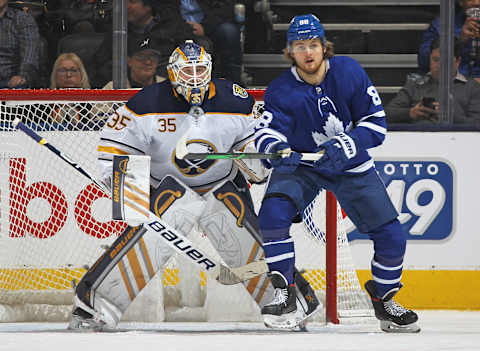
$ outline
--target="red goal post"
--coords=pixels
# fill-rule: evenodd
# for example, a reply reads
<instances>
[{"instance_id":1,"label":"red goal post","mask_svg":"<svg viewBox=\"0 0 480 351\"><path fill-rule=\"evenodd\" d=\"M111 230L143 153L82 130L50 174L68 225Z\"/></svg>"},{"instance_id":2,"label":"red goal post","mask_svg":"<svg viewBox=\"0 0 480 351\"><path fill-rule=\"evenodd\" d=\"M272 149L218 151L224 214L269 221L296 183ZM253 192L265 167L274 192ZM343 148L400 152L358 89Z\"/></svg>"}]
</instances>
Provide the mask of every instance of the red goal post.
<instances>
[{"instance_id":1,"label":"red goal post","mask_svg":"<svg viewBox=\"0 0 480 351\"><path fill-rule=\"evenodd\" d=\"M48 140L90 172L95 172L96 146L99 132L108 115L135 94L138 90L98 90L72 89L52 90L46 89L0 90L0 147L2 151L0 168L0 258L0 294L0 304L39 304L68 305L71 298L71 280L80 278L86 265L91 265L102 252L101 247L112 241L115 236L107 235L108 231L118 233L119 225L109 221L107 213L100 213L105 202L101 195L84 194L89 184L78 185L78 180L60 166L47 166L53 162L14 132L10 122L17 116L41 133L48 133ZM297 262L321 299L325 309L324 321L339 323L339 317L372 315L369 303L358 282L346 235L341 229L343 218L332 193L325 193L309 207L304 214L304 223L291 228L297 250ZM165 299L175 300L176 288L182 278L179 268L182 264L174 260L163 272L162 281ZM257 111L262 108L264 89L252 89L248 92L257 100ZM199 294L206 300L206 275L199 272ZM252 187L257 210L261 199L262 190ZM59 238L67 235L83 238L71 247L67 247L73 239ZM58 255L59 248L72 251ZM45 237L35 237L35 230ZM57 200L46 199L47 195ZM70 217L71 206L74 214ZM90 236L85 240L85 233ZM50 246L45 243L50 240Z\"/></svg>"}]
</instances>

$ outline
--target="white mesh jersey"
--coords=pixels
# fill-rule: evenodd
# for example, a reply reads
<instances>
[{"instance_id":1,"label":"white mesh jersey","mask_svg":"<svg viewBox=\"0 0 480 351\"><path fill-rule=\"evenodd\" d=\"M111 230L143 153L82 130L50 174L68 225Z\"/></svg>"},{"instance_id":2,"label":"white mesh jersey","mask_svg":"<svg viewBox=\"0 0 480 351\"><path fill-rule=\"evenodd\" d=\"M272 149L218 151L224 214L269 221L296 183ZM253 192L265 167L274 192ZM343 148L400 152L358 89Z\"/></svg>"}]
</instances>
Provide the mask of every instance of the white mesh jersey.
<instances>
[{"instance_id":1,"label":"white mesh jersey","mask_svg":"<svg viewBox=\"0 0 480 351\"><path fill-rule=\"evenodd\" d=\"M151 184L156 187L166 175L172 175L195 190L202 192L227 179L233 179L237 171L231 160L179 160L175 154L176 144L181 136L187 133L187 147L189 152L225 152L242 149L253 137L253 131L257 121L253 112L254 100L247 91L236 84L222 79L215 79L210 82L208 95L201 107L206 114L197 119L187 114L190 107L185 100L174 91L169 81L154 84L143 89L110 116L102 131L98 147L101 172L104 178L110 176L113 155L137 154L151 156Z\"/></svg>"}]
</instances>

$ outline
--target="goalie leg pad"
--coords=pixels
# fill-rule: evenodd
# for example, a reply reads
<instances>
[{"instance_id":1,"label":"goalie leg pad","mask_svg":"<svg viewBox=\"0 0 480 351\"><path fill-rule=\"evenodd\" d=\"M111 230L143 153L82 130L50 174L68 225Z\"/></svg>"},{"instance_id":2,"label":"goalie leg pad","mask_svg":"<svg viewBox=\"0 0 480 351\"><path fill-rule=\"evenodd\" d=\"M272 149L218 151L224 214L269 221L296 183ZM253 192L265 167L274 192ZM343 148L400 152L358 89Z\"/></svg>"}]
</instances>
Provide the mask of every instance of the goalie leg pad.
<instances>
[{"instance_id":1,"label":"goalie leg pad","mask_svg":"<svg viewBox=\"0 0 480 351\"><path fill-rule=\"evenodd\" d=\"M204 209L205 200L201 196L177 179L171 176L166 176L161 182L157 188L153 191L150 202L150 210L176 229L180 230L184 235L188 235L197 223Z\"/></svg>"},{"instance_id":2,"label":"goalie leg pad","mask_svg":"<svg viewBox=\"0 0 480 351\"><path fill-rule=\"evenodd\" d=\"M134 299L172 255L173 251L155 231L148 231L142 226L128 227L124 232L97 261L84 276L76 288L76 298L89 308L97 312L96 317L112 328L117 324L123 314ZM152 210L168 223L180 230L186 235L196 223L203 209L204 200L198 195L187 187L171 177L167 177L153 193Z\"/></svg>"},{"instance_id":3,"label":"goalie leg pad","mask_svg":"<svg viewBox=\"0 0 480 351\"><path fill-rule=\"evenodd\" d=\"M114 328L119 321L123 313L133 299L131 292L132 288L128 278L128 273L134 270L129 268L125 270L125 258L136 256L136 246L141 245L145 248L145 242L143 236L146 231L141 225L136 227L128 227L94 264L81 279L75 290L72 318L70 328L74 329L91 324L92 328L100 327L102 323L109 328ZM149 260L148 252L142 256ZM150 269L149 274L153 278L153 269Z\"/></svg>"},{"instance_id":4,"label":"goalie leg pad","mask_svg":"<svg viewBox=\"0 0 480 351\"><path fill-rule=\"evenodd\" d=\"M264 257L261 236L258 230L258 218L249 203L248 197L235 186L234 182L228 181L203 196L206 200L205 210L199 221L199 225L213 246L228 266L237 267ZM266 274L265 274L243 283L248 292L261 308L273 299L274 290Z\"/></svg>"}]
</instances>

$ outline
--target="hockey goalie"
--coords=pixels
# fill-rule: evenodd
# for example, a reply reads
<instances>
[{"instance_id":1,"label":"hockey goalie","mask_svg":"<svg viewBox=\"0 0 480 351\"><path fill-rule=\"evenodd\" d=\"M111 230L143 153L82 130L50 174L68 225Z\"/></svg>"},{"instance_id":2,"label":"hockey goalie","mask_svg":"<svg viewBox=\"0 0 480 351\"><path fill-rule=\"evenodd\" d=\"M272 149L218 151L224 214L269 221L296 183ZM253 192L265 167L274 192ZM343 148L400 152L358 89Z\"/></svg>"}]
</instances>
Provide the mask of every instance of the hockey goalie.
<instances>
[{"instance_id":1,"label":"hockey goalie","mask_svg":"<svg viewBox=\"0 0 480 351\"><path fill-rule=\"evenodd\" d=\"M217 160L205 159L191 160L178 158L175 151L178 140L185 135L188 151L195 153L226 152L244 149L252 139L255 123L254 100L245 89L229 81L211 78L212 64L210 55L201 47L189 40L171 53L168 66L169 80L145 87L114 113L105 124L98 147L100 168L104 184L112 186L112 164L115 155L150 155L150 193L149 210L185 235L189 234L194 226L198 226L225 262L233 268L263 257L262 242L245 175L239 171L236 163L228 159ZM154 233L143 230L141 226L130 226L105 252L76 285L70 329L78 330L85 329L101 330L115 328L127 308L174 252ZM300 273L296 272L295 283L298 298L295 323L286 323L281 318L267 325L274 328L295 329L319 308L319 303L312 289ZM260 308L276 301L282 293L281 289L274 289L265 273L261 278L242 283ZM243 172L247 171L257 182L263 179L261 168L254 169L242 164ZM225 249L225 237L233 247Z\"/></svg>"}]
</instances>

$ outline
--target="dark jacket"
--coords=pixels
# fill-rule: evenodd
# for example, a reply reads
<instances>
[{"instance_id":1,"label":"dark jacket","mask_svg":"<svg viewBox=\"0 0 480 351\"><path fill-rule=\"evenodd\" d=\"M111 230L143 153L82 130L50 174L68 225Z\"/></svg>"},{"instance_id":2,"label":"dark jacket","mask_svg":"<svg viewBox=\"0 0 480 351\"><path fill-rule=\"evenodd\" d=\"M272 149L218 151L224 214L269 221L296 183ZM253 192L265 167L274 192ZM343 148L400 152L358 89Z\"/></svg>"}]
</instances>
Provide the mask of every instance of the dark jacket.
<instances>
[{"instance_id":1,"label":"dark jacket","mask_svg":"<svg viewBox=\"0 0 480 351\"><path fill-rule=\"evenodd\" d=\"M425 73L429 72L430 56L430 47L432 43L440 34L440 18L436 17L432 22L428 29L424 32L418 54L418 63L420 72ZM472 62L471 58L472 46L472 40L468 40L464 44L461 56L462 60L458 70L462 74L466 77L480 77L480 62ZM456 13L454 20L454 34L456 38L460 38L463 25L466 19L466 14L462 11Z\"/></svg>"},{"instance_id":2,"label":"dark jacket","mask_svg":"<svg viewBox=\"0 0 480 351\"><path fill-rule=\"evenodd\" d=\"M197 0L197 2L203 11L205 16L201 23L204 28L206 36L211 36L211 35L221 23L230 22L234 22L234 5L235 1L231 0ZM172 9L176 9L179 13L180 9L180 0L158 0L159 6L162 12L165 7Z\"/></svg>"},{"instance_id":3,"label":"dark jacket","mask_svg":"<svg viewBox=\"0 0 480 351\"><path fill-rule=\"evenodd\" d=\"M0 17L0 81L8 82L12 76L19 75L26 79L28 87L32 87L37 83L36 79L38 75L39 69L40 41L38 27L33 17L29 14L20 10L7 7L4 17Z\"/></svg>"},{"instance_id":4,"label":"dark jacket","mask_svg":"<svg viewBox=\"0 0 480 351\"><path fill-rule=\"evenodd\" d=\"M405 85L393 99L389 103L385 108L388 123L416 123L409 117L409 110L425 97L433 97L438 102L439 82L432 79L431 75L429 74L416 79L409 79ZM480 122L480 84L473 79L466 79L462 74L457 74L453 84L454 106L454 123L476 123ZM417 123L425 123L423 119Z\"/></svg>"}]
</instances>

